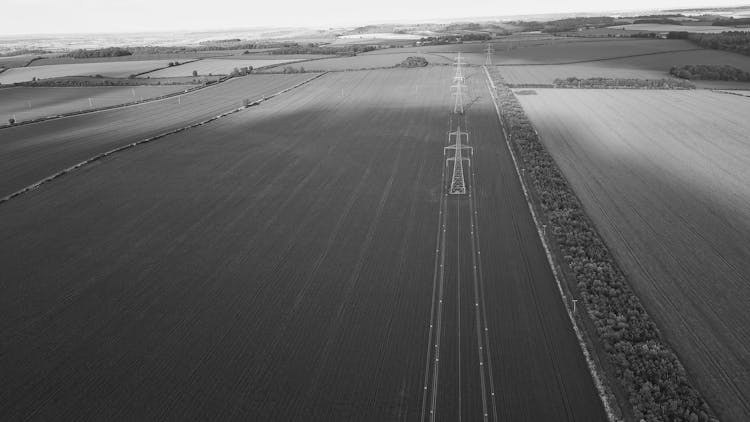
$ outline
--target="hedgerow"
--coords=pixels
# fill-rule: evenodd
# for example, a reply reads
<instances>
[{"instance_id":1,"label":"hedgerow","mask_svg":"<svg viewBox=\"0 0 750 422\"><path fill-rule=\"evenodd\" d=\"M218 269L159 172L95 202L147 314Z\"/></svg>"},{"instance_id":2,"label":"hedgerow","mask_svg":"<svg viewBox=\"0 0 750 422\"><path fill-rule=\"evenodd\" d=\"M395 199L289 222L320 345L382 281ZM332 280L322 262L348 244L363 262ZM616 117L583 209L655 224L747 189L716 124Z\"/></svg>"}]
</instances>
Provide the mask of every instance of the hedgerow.
<instances>
[{"instance_id":1,"label":"hedgerow","mask_svg":"<svg viewBox=\"0 0 750 422\"><path fill-rule=\"evenodd\" d=\"M630 89L695 89L694 85L688 81L670 78L658 79L613 78L583 78L569 77L565 79L556 78L553 85L557 88L588 88L605 89L609 88Z\"/></svg>"},{"instance_id":2,"label":"hedgerow","mask_svg":"<svg viewBox=\"0 0 750 422\"><path fill-rule=\"evenodd\" d=\"M501 108L501 117L514 149L518 154L547 221L547 232L556 243L576 282L588 315L593 322L606 357L615 369L615 376L623 386L637 420L649 422L678 421L695 422L709 421L709 407L688 380L684 368L676 356L663 341L657 328L628 284L622 272L614 261L610 252L584 213L582 206L550 155L546 150L515 96L507 86L498 83L497 93Z\"/></svg>"}]
</instances>

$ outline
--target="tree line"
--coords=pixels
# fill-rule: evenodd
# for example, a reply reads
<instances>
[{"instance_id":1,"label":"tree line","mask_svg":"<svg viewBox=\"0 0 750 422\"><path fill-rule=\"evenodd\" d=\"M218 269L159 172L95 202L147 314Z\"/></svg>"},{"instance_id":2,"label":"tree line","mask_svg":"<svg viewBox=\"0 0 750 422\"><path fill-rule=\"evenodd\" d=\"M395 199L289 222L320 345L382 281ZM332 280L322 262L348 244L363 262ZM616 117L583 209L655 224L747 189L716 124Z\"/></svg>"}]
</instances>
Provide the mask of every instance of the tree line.
<instances>
[{"instance_id":1,"label":"tree line","mask_svg":"<svg viewBox=\"0 0 750 422\"><path fill-rule=\"evenodd\" d=\"M94 49L81 49L75 50L67 54L66 56L78 59L83 58L117 57L128 56L132 55L134 53L127 49L119 47L106 47L108 48Z\"/></svg>"},{"instance_id":2,"label":"tree line","mask_svg":"<svg viewBox=\"0 0 750 422\"><path fill-rule=\"evenodd\" d=\"M691 40L702 47L706 48L730 51L746 55L750 55L750 32L740 31L727 31L715 34L679 33L674 34L673 37L679 37Z\"/></svg>"},{"instance_id":3,"label":"tree line","mask_svg":"<svg viewBox=\"0 0 750 422\"><path fill-rule=\"evenodd\" d=\"M744 71L738 68L728 65L717 65L712 64L708 65L691 65L673 66L670 70L670 74L679 78L686 79L710 80L737 81L746 82L750 81L750 73Z\"/></svg>"}]
</instances>

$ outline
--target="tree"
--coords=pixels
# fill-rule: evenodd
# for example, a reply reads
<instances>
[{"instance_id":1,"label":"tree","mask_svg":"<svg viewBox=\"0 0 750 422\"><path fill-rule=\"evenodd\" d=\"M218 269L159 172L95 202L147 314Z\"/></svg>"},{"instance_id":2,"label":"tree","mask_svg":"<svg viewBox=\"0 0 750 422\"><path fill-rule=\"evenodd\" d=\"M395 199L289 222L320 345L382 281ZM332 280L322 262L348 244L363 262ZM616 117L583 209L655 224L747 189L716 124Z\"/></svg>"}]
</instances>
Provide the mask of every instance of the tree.
<instances>
[{"instance_id":1,"label":"tree","mask_svg":"<svg viewBox=\"0 0 750 422\"><path fill-rule=\"evenodd\" d=\"M193 70L192 72L192 76L195 77L199 76L198 75L198 74L197 70Z\"/></svg>"}]
</instances>

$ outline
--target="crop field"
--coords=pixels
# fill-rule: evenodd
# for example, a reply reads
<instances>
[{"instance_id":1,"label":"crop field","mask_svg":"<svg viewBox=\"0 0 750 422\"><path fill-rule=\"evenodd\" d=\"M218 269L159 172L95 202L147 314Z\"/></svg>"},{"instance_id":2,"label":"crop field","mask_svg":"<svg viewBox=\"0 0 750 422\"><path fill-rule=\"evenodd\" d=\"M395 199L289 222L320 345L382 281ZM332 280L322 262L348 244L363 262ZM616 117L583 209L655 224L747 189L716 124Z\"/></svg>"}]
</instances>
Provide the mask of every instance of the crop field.
<instances>
[{"instance_id":1,"label":"crop field","mask_svg":"<svg viewBox=\"0 0 750 422\"><path fill-rule=\"evenodd\" d=\"M6 123L8 118L15 116L17 122L61 114L127 103L160 96L185 90L189 86L181 85L164 86L103 87L20 87L4 88L0 93L0 123Z\"/></svg>"},{"instance_id":2,"label":"crop field","mask_svg":"<svg viewBox=\"0 0 750 422\"><path fill-rule=\"evenodd\" d=\"M537 94L518 97L548 148L627 275L631 284L694 379L723 421L744 421L750 419L750 286L746 275L750 272L750 186L750 146L748 142L750 103L746 97L703 91L559 90L538 88Z\"/></svg>"},{"instance_id":3,"label":"crop field","mask_svg":"<svg viewBox=\"0 0 750 422\"><path fill-rule=\"evenodd\" d=\"M723 51L703 49L692 51L684 51L602 60L571 64L548 65L500 66L496 67L508 84L551 84L556 78L577 77L582 78L595 77L657 79L669 77L669 71L672 66L691 64L720 63L730 65L746 71L750 72L750 57ZM692 82L700 88L750 87L747 82L709 81L696 80Z\"/></svg>"},{"instance_id":4,"label":"crop field","mask_svg":"<svg viewBox=\"0 0 750 422\"><path fill-rule=\"evenodd\" d=\"M558 64L582 61L589 61L684 50L693 50L701 48L685 40L629 39L602 39L558 38L545 40L507 40L492 43L494 49L493 64ZM487 43L466 43L455 45L429 46L423 47L424 52L444 53L450 58L457 50L466 53L467 62L474 64L484 64L486 56L485 51Z\"/></svg>"},{"instance_id":5,"label":"crop field","mask_svg":"<svg viewBox=\"0 0 750 422\"><path fill-rule=\"evenodd\" d=\"M217 57L217 59L238 60L236 61L245 60L279 60L290 61L315 60L325 58L337 57L338 56L313 54L269 54L268 51L273 49L259 49L257 50L249 50L251 54L243 54L241 53L226 57Z\"/></svg>"},{"instance_id":6,"label":"crop field","mask_svg":"<svg viewBox=\"0 0 750 422\"><path fill-rule=\"evenodd\" d=\"M468 100L465 120L450 116L452 67L437 67L330 73L261 104L201 126L115 154L0 205L3 280L0 284L0 367L7 368L0 391L0 419L15 419L31 413L38 419L95 419L378 420L434 420L605 421L601 403L563 305L501 131L482 69L467 69ZM469 130L474 153L466 169L469 195L447 196L446 133L460 124ZM70 120L69 132L85 131L90 124L132 131L147 114L134 107L120 110L118 119L63 120L28 126L40 134L56 132L52 124ZM29 140L30 131L10 142L17 147L27 145L39 156L79 153L81 146L70 140L61 144ZM0 162L14 164L0 178L6 185L7 176L37 161L0 149ZM288 75L252 76L216 89L238 88ZM88 142L103 137L92 130Z\"/></svg>"},{"instance_id":7,"label":"crop field","mask_svg":"<svg viewBox=\"0 0 750 422\"><path fill-rule=\"evenodd\" d=\"M418 54L407 52L401 52L400 49L393 52L374 55L368 54L363 54L351 57L345 57L329 58L296 64L292 64L293 67L303 66L305 69L315 71L337 71L367 69L384 68L393 67L399 64L408 57L418 55ZM436 55L423 55L430 64L442 64L446 65L452 63L452 59ZM271 69L268 71L276 71L276 69Z\"/></svg>"},{"instance_id":8,"label":"crop field","mask_svg":"<svg viewBox=\"0 0 750 422\"><path fill-rule=\"evenodd\" d=\"M748 28L741 28L722 26L700 25L683 25L665 24L646 23L642 24L619 25L610 27L614 29L623 29L627 31L656 31L660 32L673 31L685 31L693 33L718 33L728 31L750 31Z\"/></svg>"},{"instance_id":9,"label":"crop field","mask_svg":"<svg viewBox=\"0 0 750 422\"><path fill-rule=\"evenodd\" d=\"M14 67L25 66L31 59L36 56L30 55L19 55L17 56L0 57L0 68L10 68Z\"/></svg>"},{"instance_id":10,"label":"crop field","mask_svg":"<svg viewBox=\"0 0 750 422\"><path fill-rule=\"evenodd\" d=\"M512 66L498 66L497 70L508 84L552 84L556 78L564 79L568 77L589 78L597 77L612 78L657 79L669 77L668 72L644 69L625 68L617 66L609 66L604 62L585 63L562 65L534 65Z\"/></svg>"},{"instance_id":11,"label":"crop field","mask_svg":"<svg viewBox=\"0 0 750 422\"><path fill-rule=\"evenodd\" d=\"M175 66L141 75L142 78L149 77L170 77L191 76L195 70L200 75L230 74L234 68L238 68L251 66L254 68L258 68L297 61L293 59L257 60L243 59L204 59L183 65Z\"/></svg>"},{"instance_id":12,"label":"crop field","mask_svg":"<svg viewBox=\"0 0 750 422\"><path fill-rule=\"evenodd\" d=\"M254 75L238 78L184 95L132 106L27 125L0 129L0 163L0 198L8 195L68 167L111 149L211 118L241 106L246 98L252 101L281 91L314 76L315 75Z\"/></svg>"},{"instance_id":13,"label":"crop field","mask_svg":"<svg viewBox=\"0 0 750 422\"><path fill-rule=\"evenodd\" d=\"M30 81L34 78L40 79L44 79L67 76L75 76L94 75L98 74L109 77L127 77L132 74L135 74L167 66L168 61L152 60L146 61L134 61L100 62L73 64L50 65L12 68L0 73L0 84L12 84L18 82L23 82Z\"/></svg>"},{"instance_id":14,"label":"crop field","mask_svg":"<svg viewBox=\"0 0 750 422\"><path fill-rule=\"evenodd\" d=\"M210 50L206 51L194 51L178 53L163 53L141 54L135 54L127 56L101 57L73 58L75 57L47 57L31 62L30 67L45 65L88 63L114 62L135 61L151 61L155 60L162 61L188 61L203 58L230 57L236 54L241 54L241 51L227 50L219 50L213 51Z\"/></svg>"}]
</instances>

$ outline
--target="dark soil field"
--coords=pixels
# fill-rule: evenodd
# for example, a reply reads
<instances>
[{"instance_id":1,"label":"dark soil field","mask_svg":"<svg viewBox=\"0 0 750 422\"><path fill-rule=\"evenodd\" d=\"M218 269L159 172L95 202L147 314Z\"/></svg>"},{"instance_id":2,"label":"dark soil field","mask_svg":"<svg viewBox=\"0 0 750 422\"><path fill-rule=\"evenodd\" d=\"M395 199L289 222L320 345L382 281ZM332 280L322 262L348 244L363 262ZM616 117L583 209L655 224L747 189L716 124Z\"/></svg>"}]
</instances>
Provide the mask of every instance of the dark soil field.
<instances>
[{"instance_id":1,"label":"dark soil field","mask_svg":"<svg viewBox=\"0 0 750 422\"><path fill-rule=\"evenodd\" d=\"M696 45L684 40L628 39L605 39L561 38L539 39L535 37L508 37L491 41L494 51L492 60L493 64L509 65L514 64L557 64L582 61L589 61L684 50L701 49ZM461 44L453 44L378 50L360 55L361 56L374 56L391 52L410 53L437 54L451 61L458 51L462 52L467 63L479 65L485 64L487 42L468 42Z\"/></svg>"},{"instance_id":2,"label":"dark soil field","mask_svg":"<svg viewBox=\"0 0 750 422\"><path fill-rule=\"evenodd\" d=\"M315 75L257 75L235 79L185 95L139 105L26 125L1 129L0 156L0 197L6 196L57 172L108 150L210 118L241 106L244 99L255 100L278 92L314 76Z\"/></svg>"},{"instance_id":3,"label":"dark soil field","mask_svg":"<svg viewBox=\"0 0 750 422\"><path fill-rule=\"evenodd\" d=\"M1 204L0 361L4 376L0 392L0 419L169 420L429 420L598 421L606 419L529 213L480 69L468 70L469 100L466 122L475 152L467 173L470 196L448 198L443 150L451 127L450 66L329 74L266 102L205 125L116 154ZM119 142L101 133L133 132L149 114L132 107L110 120L104 112L85 121L67 119L2 131L3 191L10 191L83 155ZM256 92L258 79L248 78L218 89L232 89L240 96ZM176 123L191 117L164 111L151 120ZM441 325L439 364L432 358L437 324ZM60 142L57 125L72 136Z\"/></svg>"}]
</instances>

